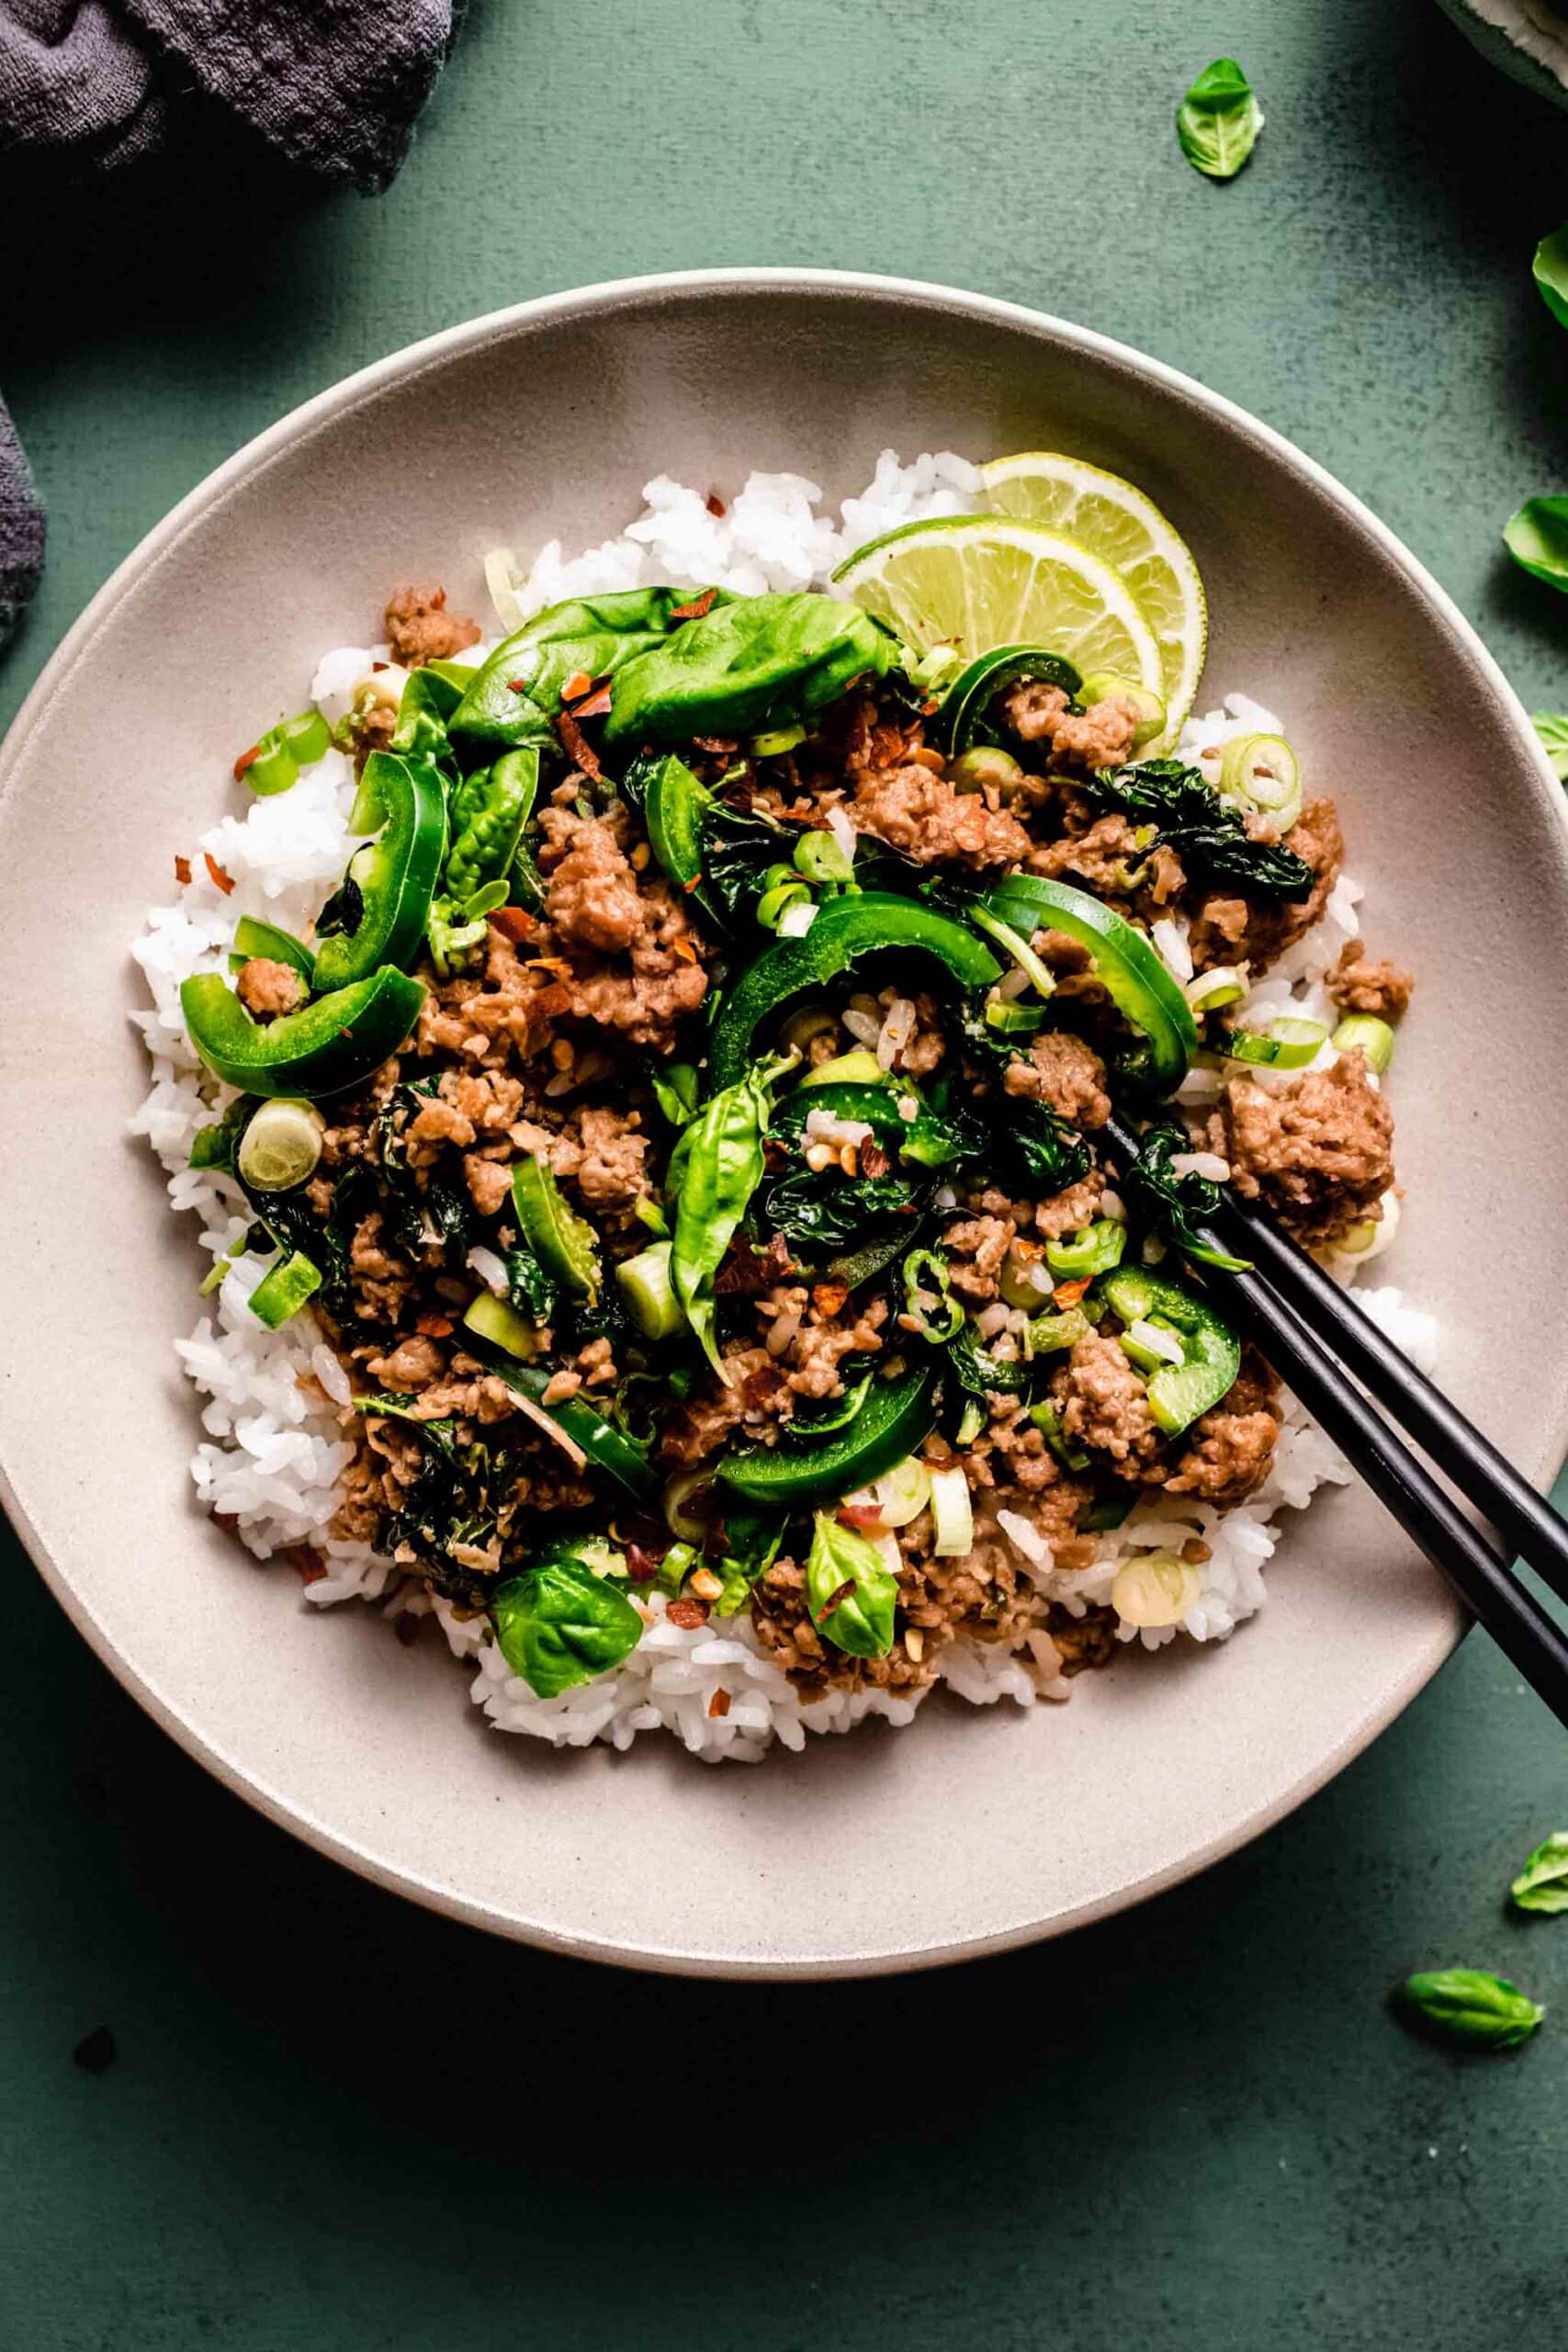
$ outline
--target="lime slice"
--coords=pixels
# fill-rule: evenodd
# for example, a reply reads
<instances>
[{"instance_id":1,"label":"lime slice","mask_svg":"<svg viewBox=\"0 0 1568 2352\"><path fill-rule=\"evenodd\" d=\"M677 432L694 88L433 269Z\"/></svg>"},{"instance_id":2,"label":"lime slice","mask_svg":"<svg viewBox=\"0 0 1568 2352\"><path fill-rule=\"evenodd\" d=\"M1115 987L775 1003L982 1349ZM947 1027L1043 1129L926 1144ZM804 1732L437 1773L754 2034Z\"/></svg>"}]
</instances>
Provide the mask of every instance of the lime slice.
<instances>
[{"instance_id":1,"label":"lime slice","mask_svg":"<svg viewBox=\"0 0 1568 2352\"><path fill-rule=\"evenodd\" d=\"M1073 458L1055 453L1028 452L990 461L983 469L988 508L1071 536L1122 574L1159 640L1168 724L1161 744L1149 746L1149 754L1174 741L1192 705L1203 666L1207 631L1206 604L1201 582L1187 546L1161 513L1141 491L1118 476Z\"/></svg>"},{"instance_id":2,"label":"lime slice","mask_svg":"<svg viewBox=\"0 0 1568 2352\"><path fill-rule=\"evenodd\" d=\"M1111 565L1074 539L1031 523L987 516L962 516L908 524L857 550L833 574L835 584L921 651L950 642L967 659L1004 644L1045 646L1086 673L1108 669L1161 693L1163 670L1159 645L1133 593Z\"/></svg>"}]
</instances>

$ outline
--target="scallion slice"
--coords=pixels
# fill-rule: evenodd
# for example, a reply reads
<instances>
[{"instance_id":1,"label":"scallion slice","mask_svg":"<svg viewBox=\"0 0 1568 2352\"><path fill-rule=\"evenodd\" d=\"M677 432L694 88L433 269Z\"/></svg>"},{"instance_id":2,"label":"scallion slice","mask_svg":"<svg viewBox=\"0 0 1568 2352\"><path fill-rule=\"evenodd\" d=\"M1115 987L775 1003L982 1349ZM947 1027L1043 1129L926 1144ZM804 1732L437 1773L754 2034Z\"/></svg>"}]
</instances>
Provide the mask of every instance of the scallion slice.
<instances>
[{"instance_id":1,"label":"scallion slice","mask_svg":"<svg viewBox=\"0 0 1568 2352\"><path fill-rule=\"evenodd\" d=\"M531 1322L507 1302L486 1290L475 1295L462 1317L465 1327L520 1360L528 1361L539 1352L538 1335Z\"/></svg>"},{"instance_id":2,"label":"scallion slice","mask_svg":"<svg viewBox=\"0 0 1568 2352\"><path fill-rule=\"evenodd\" d=\"M954 1465L931 1472L930 1479L930 1498L935 1532L932 1549L936 1556L963 1557L973 1548L974 1532L973 1511L968 1483L962 1468Z\"/></svg>"},{"instance_id":3,"label":"scallion slice","mask_svg":"<svg viewBox=\"0 0 1568 2352\"><path fill-rule=\"evenodd\" d=\"M1055 978L1030 943L1009 924L977 905L971 905L968 910L969 920L999 945L1025 975L1042 998L1047 998L1055 992Z\"/></svg>"},{"instance_id":4,"label":"scallion slice","mask_svg":"<svg viewBox=\"0 0 1568 2352\"><path fill-rule=\"evenodd\" d=\"M1268 1030L1233 1029L1224 1035L1222 1050L1233 1060L1282 1069L1302 1069L1315 1060L1329 1034L1321 1023L1293 1018L1280 1018L1271 1022Z\"/></svg>"},{"instance_id":5,"label":"scallion slice","mask_svg":"<svg viewBox=\"0 0 1568 2352\"><path fill-rule=\"evenodd\" d=\"M325 1130L324 1117L313 1104L300 1098L277 1096L261 1103L246 1125L235 1159L240 1175L255 1192L280 1193L297 1188L312 1175L321 1159Z\"/></svg>"},{"instance_id":6,"label":"scallion slice","mask_svg":"<svg viewBox=\"0 0 1568 2352\"><path fill-rule=\"evenodd\" d=\"M1378 1017L1370 1015L1351 1015L1341 1021L1334 1031L1330 1041L1337 1050L1360 1049L1369 1070L1381 1076L1390 1068L1395 1043L1394 1032L1388 1023Z\"/></svg>"},{"instance_id":7,"label":"scallion slice","mask_svg":"<svg viewBox=\"0 0 1568 2352\"><path fill-rule=\"evenodd\" d=\"M288 1320L321 1285L322 1277L317 1267L303 1253L294 1252L270 1268L251 1295L249 1305L257 1320L270 1329L276 1329Z\"/></svg>"},{"instance_id":8,"label":"scallion slice","mask_svg":"<svg viewBox=\"0 0 1568 2352\"><path fill-rule=\"evenodd\" d=\"M1231 740L1223 750L1219 785L1221 795L1241 806L1250 808L1273 820L1281 834L1289 831L1301 814L1303 797L1299 763L1292 745L1280 735L1251 734Z\"/></svg>"},{"instance_id":9,"label":"scallion slice","mask_svg":"<svg viewBox=\"0 0 1568 2352\"><path fill-rule=\"evenodd\" d=\"M643 1251L620 1262L615 1269L616 1281L625 1294L633 1317L646 1337L655 1341L671 1338L681 1327L683 1316L672 1284L671 1271L672 1242L662 1239Z\"/></svg>"},{"instance_id":10,"label":"scallion slice","mask_svg":"<svg viewBox=\"0 0 1568 2352\"><path fill-rule=\"evenodd\" d=\"M1183 992L1194 1015L1201 1019L1245 998L1247 991L1247 983L1241 970L1232 967L1214 967L1198 976L1185 986Z\"/></svg>"}]
</instances>

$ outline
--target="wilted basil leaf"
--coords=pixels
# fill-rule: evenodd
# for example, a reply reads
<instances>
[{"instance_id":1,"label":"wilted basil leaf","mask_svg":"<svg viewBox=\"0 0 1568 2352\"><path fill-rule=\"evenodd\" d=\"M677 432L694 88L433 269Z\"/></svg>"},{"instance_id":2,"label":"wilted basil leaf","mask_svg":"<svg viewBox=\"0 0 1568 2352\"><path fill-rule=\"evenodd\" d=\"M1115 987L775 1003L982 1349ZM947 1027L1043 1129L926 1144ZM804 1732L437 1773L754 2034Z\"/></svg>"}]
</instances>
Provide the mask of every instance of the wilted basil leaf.
<instances>
[{"instance_id":1,"label":"wilted basil leaf","mask_svg":"<svg viewBox=\"0 0 1568 2352\"><path fill-rule=\"evenodd\" d=\"M840 1525L829 1511L815 1514L814 1534L807 1566L806 1594L813 1623L835 1646L852 1656L871 1657L886 1656L892 1646L898 1589L897 1577L885 1563L880 1550L863 1534Z\"/></svg>"},{"instance_id":2,"label":"wilted basil leaf","mask_svg":"<svg viewBox=\"0 0 1568 2352\"><path fill-rule=\"evenodd\" d=\"M1198 172L1215 180L1229 180L1249 160L1265 119L1251 86L1240 66L1231 58L1220 58L1206 67L1190 86L1178 110L1177 125L1182 153Z\"/></svg>"},{"instance_id":3,"label":"wilted basil leaf","mask_svg":"<svg viewBox=\"0 0 1568 2352\"><path fill-rule=\"evenodd\" d=\"M1568 1913L1568 1830L1552 1833L1536 1848L1510 1888L1511 1901L1520 1909L1546 1914Z\"/></svg>"},{"instance_id":4,"label":"wilted basil leaf","mask_svg":"<svg viewBox=\"0 0 1568 2352\"><path fill-rule=\"evenodd\" d=\"M1209 1246L1200 1239L1198 1228L1214 1216L1224 1199L1218 1182L1191 1171L1177 1176L1170 1164L1174 1156L1190 1152L1193 1147L1184 1130L1172 1124L1160 1124L1145 1131L1136 1160L1126 1170L1123 1183L1134 1204L1156 1225L1163 1224L1187 1256L1228 1271L1246 1271L1251 1262Z\"/></svg>"},{"instance_id":5,"label":"wilted basil leaf","mask_svg":"<svg viewBox=\"0 0 1568 2352\"><path fill-rule=\"evenodd\" d=\"M1449 2038L1492 2049L1515 2048L1538 2030L1545 2011L1508 1980L1486 1971L1455 1968L1413 1973L1397 1989L1398 2001L1434 2030Z\"/></svg>"}]
</instances>

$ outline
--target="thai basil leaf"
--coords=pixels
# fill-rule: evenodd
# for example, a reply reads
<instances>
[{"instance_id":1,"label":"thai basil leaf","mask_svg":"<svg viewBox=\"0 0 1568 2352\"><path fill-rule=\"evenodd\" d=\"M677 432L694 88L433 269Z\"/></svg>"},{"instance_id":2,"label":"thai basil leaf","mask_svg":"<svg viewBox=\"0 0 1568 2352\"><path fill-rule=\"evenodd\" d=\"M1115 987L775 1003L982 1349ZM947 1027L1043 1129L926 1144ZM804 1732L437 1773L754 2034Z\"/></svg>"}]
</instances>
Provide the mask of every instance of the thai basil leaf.
<instances>
[{"instance_id":1,"label":"thai basil leaf","mask_svg":"<svg viewBox=\"0 0 1568 2352\"><path fill-rule=\"evenodd\" d=\"M836 1647L853 1657L885 1657L893 1645L898 1583L877 1547L860 1532L841 1526L829 1510L815 1513L813 1538L807 1564L806 1600L813 1624Z\"/></svg>"},{"instance_id":2,"label":"thai basil leaf","mask_svg":"<svg viewBox=\"0 0 1568 2352\"><path fill-rule=\"evenodd\" d=\"M217 1122L201 1127L193 1138L187 1164L191 1170L234 1170L235 1155L243 1131L257 1104L258 1097L241 1095L225 1109Z\"/></svg>"},{"instance_id":3,"label":"thai basil leaf","mask_svg":"<svg viewBox=\"0 0 1568 2352\"><path fill-rule=\"evenodd\" d=\"M502 879L510 869L537 789L539 763L537 748L533 746L502 753L491 767L477 770L454 787L449 801L449 846L442 878L442 893L463 910L484 886Z\"/></svg>"},{"instance_id":4,"label":"thai basil leaf","mask_svg":"<svg viewBox=\"0 0 1568 2352\"><path fill-rule=\"evenodd\" d=\"M566 684L577 674L594 680L612 674L682 627L676 610L694 601L692 593L667 586L570 599L535 616L494 651L475 674L449 722L452 733L499 746L555 746L555 724ZM724 592L715 592L715 602L726 601Z\"/></svg>"},{"instance_id":5,"label":"thai basil leaf","mask_svg":"<svg viewBox=\"0 0 1568 2352\"><path fill-rule=\"evenodd\" d=\"M1026 1396L1032 1385L1031 1366L1021 1361L997 1358L987 1351L976 1340L972 1327L965 1327L949 1347L947 1362L962 1391L982 1401L994 1394Z\"/></svg>"},{"instance_id":6,"label":"thai basil leaf","mask_svg":"<svg viewBox=\"0 0 1568 2352\"><path fill-rule=\"evenodd\" d=\"M1068 1190L1087 1176L1094 1161L1091 1148L1046 1104L1026 1098L1008 1097L1003 1118L994 1131L992 1140L998 1175L1008 1183L1033 1190L1045 1196Z\"/></svg>"},{"instance_id":7,"label":"thai basil leaf","mask_svg":"<svg viewBox=\"0 0 1568 2352\"><path fill-rule=\"evenodd\" d=\"M484 1606L497 1571L458 1553L485 1555L499 1562L498 1524L491 1487L505 1482L504 1457L482 1443L463 1443L456 1419L430 1420L419 1418L417 1396L391 1394L356 1397L355 1409L367 1417L399 1418L412 1426L422 1442L422 1461L412 1485L404 1489L399 1510L388 1525L383 1538L389 1551L403 1548L416 1555L437 1591L468 1606Z\"/></svg>"},{"instance_id":8,"label":"thai basil leaf","mask_svg":"<svg viewBox=\"0 0 1568 2352\"><path fill-rule=\"evenodd\" d=\"M666 1174L666 1197L675 1211L671 1267L671 1283L690 1326L721 1381L730 1384L716 1347L714 1279L764 1171L763 1136L771 1114L771 1085L798 1057L793 1055L761 1066L714 1097L682 1131Z\"/></svg>"},{"instance_id":9,"label":"thai basil leaf","mask_svg":"<svg viewBox=\"0 0 1568 2352\"><path fill-rule=\"evenodd\" d=\"M700 1084L697 1069L692 1064L673 1063L661 1069L650 1065L647 1073L649 1085L660 1111L671 1125L682 1130L695 1114Z\"/></svg>"},{"instance_id":10,"label":"thai basil leaf","mask_svg":"<svg viewBox=\"0 0 1568 2352\"><path fill-rule=\"evenodd\" d=\"M1191 1139L1174 1123L1153 1125L1144 1135L1137 1159L1126 1170L1122 1185L1136 1207L1154 1224L1163 1226L1188 1257L1232 1272L1247 1271L1251 1263L1201 1241L1196 1227L1211 1220L1223 1205L1224 1195L1220 1183L1191 1171L1177 1176L1169 1165L1174 1155L1192 1150Z\"/></svg>"},{"instance_id":11,"label":"thai basil leaf","mask_svg":"<svg viewBox=\"0 0 1568 2352\"><path fill-rule=\"evenodd\" d=\"M450 776L454 765L446 724L461 700L463 689L427 665L413 671L402 691L389 748L411 761L426 761Z\"/></svg>"},{"instance_id":12,"label":"thai basil leaf","mask_svg":"<svg viewBox=\"0 0 1568 2352\"><path fill-rule=\"evenodd\" d=\"M491 1600L491 1618L502 1656L540 1698L549 1698L615 1669L637 1646L644 1628L641 1614L617 1586L565 1555L543 1560L497 1588Z\"/></svg>"},{"instance_id":13,"label":"thai basil leaf","mask_svg":"<svg viewBox=\"0 0 1568 2352\"><path fill-rule=\"evenodd\" d=\"M782 1516L747 1509L736 1502L727 1510L724 1521L725 1553L715 1567L725 1588L712 1605L716 1617L734 1616L748 1604L752 1588L777 1558L788 1521Z\"/></svg>"},{"instance_id":14,"label":"thai basil leaf","mask_svg":"<svg viewBox=\"0 0 1568 2352\"><path fill-rule=\"evenodd\" d=\"M765 1221L794 1243L816 1253L850 1248L896 1216L910 1215L919 1196L910 1183L898 1175L849 1178L839 1170L812 1171L803 1161L769 1185L760 1205Z\"/></svg>"},{"instance_id":15,"label":"thai basil leaf","mask_svg":"<svg viewBox=\"0 0 1568 2352\"><path fill-rule=\"evenodd\" d=\"M1546 2011L1509 1981L1488 1971L1455 1968L1414 1973L1396 1989L1400 2003L1436 2032L1451 2039L1495 2050L1517 2047L1538 2030Z\"/></svg>"},{"instance_id":16,"label":"thai basil leaf","mask_svg":"<svg viewBox=\"0 0 1568 2352\"><path fill-rule=\"evenodd\" d=\"M1560 780L1568 781L1568 714L1534 713L1532 717L1532 723L1546 751L1552 768Z\"/></svg>"},{"instance_id":17,"label":"thai basil leaf","mask_svg":"<svg viewBox=\"0 0 1568 2352\"><path fill-rule=\"evenodd\" d=\"M1168 846L1180 859L1191 880L1232 882L1244 888L1291 899L1308 898L1316 883L1315 872L1306 861L1284 845L1250 839L1241 812L1222 797L1196 768L1174 760L1157 760L1098 773L1082 787L1093 806L1116 809L1137 821L1154 823L1157 842Z\"/></svg>"},{"instance_id":18,"label":"thai basil leaf","mask_svg":"<svg viewBox=\"0 0 1568 2352\"><path fill-rule=\"evenodd\" d=\"M1551 495L1533 497L1519 507L1504 528L1504 542L1516 561L1531 575L1561 591L1568 591L1568 496Z\"/></svg>"},{"instance_id":19,"label":"thai basil leaf","mask_svg":"<svg viewBox=\"0 0 1568 2352\"><path fill-rule=\"evenodd\" d=\"M1568 223L1539 243L1533 260L1532 272L1536 285L1545 303L1560 324L1568 325Z\"/></svg>"},{"instance_id":20,"label":"thai basil leaf","mask_svg":"<svg viewBox=\"0 0 1568 2352\"><path fill-rule=\"evenodd\" d=\"M1531 1852L1520 1874L1511 1883L1511 1900L1518 1909L1552 1915L1568 1912L1568 1830L1552 1833Z\"/></svg>"},{"instance_id":21,"label":"thai basil leaf","mask_svg":"<svg viewBox=\"0 0 1568 2352\"><path fill-rule=\"evenodd\" d=\"M1265 119L1248 80L1235 61L1221 57L1205 68L1187 92L1176 114L1179 139L1184 157L1203 175L1221 181L1234 177L1250 157Z\"/></svg>"},{"instance_id":22,"label":"thai basil leaf","mask_svg":"<svg viewBox=\"0 0 1568 2352\"><path fill-rule=\"evenodd\" d=\"M720 606L627 662L614 679L605 743L674 745L702 735L747 735L795 724L807 724L860 677L880 677L898 662L898 645L858 608L824 594L763 594Z\"/></svg>"}]
</instances>

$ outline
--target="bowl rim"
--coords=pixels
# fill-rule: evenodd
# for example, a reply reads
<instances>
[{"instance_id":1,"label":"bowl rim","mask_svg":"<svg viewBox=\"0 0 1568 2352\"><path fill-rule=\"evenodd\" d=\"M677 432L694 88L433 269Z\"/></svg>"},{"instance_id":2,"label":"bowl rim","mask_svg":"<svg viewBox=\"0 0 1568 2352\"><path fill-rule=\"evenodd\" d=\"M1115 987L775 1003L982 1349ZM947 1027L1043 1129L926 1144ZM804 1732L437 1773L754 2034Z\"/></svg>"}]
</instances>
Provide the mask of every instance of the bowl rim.
<instances>
[{"instance_id":1,"label":"bowl rim","mask_svg":"<svg viewBox=\"0 0 1568 2352\"><path fill-rule=\"evenodd\" d=\"M233 488L263 477L273 463L381 390L524 328L689 294L794 292L895 299L1012 327L1115 366L1206 412L1309 485L1371 539L1462 646L1507 715L1540 806L1568 833L1565 798L1522 705L1496 661L1450 595L1381 519L1322 465L1263 420L1177 368L1114 338L1031 306L931 281L858 271L790 266L733 266L641 274L541 295L443 328L342 378L268 425L192 488L116 566L51 655L0 742L0 800L37 728L121 602ZM1382 1698L1279 1795L1161 1871L1112 1889L1043 1923L1026 1922L943 1946L842 1959L745 1960L623 1945L528 1924L390 1862L276 1792L228 1753L130 1663L41 1541L6 1464L4 1420L0 1420L0 1500L48 1589L119 1684L197 1762L264 1816L373 1883L459 1921L570 1957L668 1973L768 1980L874 1975L953 1964L1071 1932L1183 1883L1284 1819L1352 1762L1408 1705L1455 1650L1468 1628L1454 1620L1426 1641ZM1568 1446L1568 1388L1525 1467L1544 1492Z\"/></svg>"}]
</instances>

